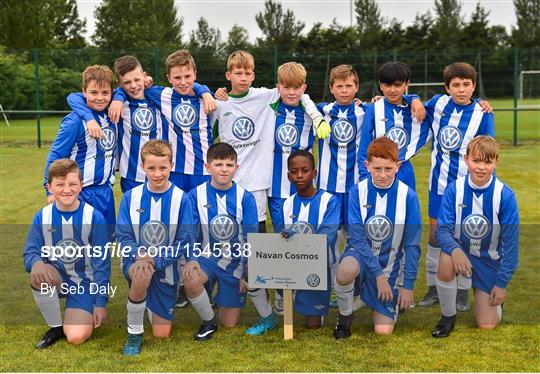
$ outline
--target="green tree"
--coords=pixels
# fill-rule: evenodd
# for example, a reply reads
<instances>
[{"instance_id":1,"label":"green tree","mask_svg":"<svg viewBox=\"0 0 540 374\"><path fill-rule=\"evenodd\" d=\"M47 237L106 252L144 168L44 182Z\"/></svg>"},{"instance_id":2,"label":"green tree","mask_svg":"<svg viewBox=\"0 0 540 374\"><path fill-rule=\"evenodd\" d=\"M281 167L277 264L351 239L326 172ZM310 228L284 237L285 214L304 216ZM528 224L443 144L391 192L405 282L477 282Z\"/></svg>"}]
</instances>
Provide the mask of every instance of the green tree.
<instances>
[{"instance_id":1,"label":"green tree","mask_svg":"<svg viewBox=\"0 0 540 374\"><path fill-rule=\"evenodd\" d=\"M195 48L204 49L213 54L218 54L222 47L221 36L221 32L216 28L210 27L207 21L204 17L200 17L197 23L197 29L191 32L190 35L189 48Z\"/></svg>"},{"instance_id":2,"label":"green tree","mask_svg":"<svg viewBox=\"0 0 540 374\"><path fill-rule=\"evenodd\" d=\"M294 13L290 10L284 12L281 4L271 0L265 2L265 11L257 14L255 18L258 26L264 35L265 39L258 38L259 45L264 46L278 46L281 51L292 51L296 46L300 35L306 24L296 20Z\"/></svg>"},{"instance_id":3,"label":"green tree","mask_svg":"<svg viewBox=\"0 0 540 374\"><path fill-rule=\"evenodd\" d=\"M512 30L512 35L513 45L524 48L531 48L540 46L540 0L514 0L514 4L517 21L517 25Z\"/></svg>"},{"instance_id":4,"label":"green tree","mask_svg":"<svg viewBox=\"0 0 540 374\"><path fill-rule=\"evenodd\" d=\"M359 36L360 48L370 49L378 45L384 26L384 19L381 17L379 8L377 2L374 0L355 0L356 24Z\"/></svg>"},{"instance_id":5,"label":"green tree","mask_svg":"<svg viewBox=\"0 0 540 374\"><path fill-rule=\"evenodd\" d=\"M429 48L432 40L431 29L433 23L433 19L430 12L428 10L426 13L422 14L417 13L412 25L409 26L405 29L403 43L400 49L405 50L425 50Z\"/></svg>"},{"instance_id":6,"label":"green tree","mask_svg":"<svg viewBox=\"0 0 540 374\"><path fill-rule=\"evenodd\" d=\"M435 22L432 27L432 32L434 37L433 41L435 41L437 47L446 48L457 47L459 42L462 29L461 2L458 0L435 0L435 11L436 17Z\"/></svg>"},{"instance_id":7,"label":"green tree","mask_svg":"<svg viewBox=\"0 0 540 374\"><path fill-rule=\"evenodd\" d=\"M247 29L236 24L231 28L228 34L227 40L225 46L225 53L228 55L237 50L246 50L252 47L249 42L249 38Z\"/></svg>"},{"instance_id":8,"label":"green tree","mask_svg":"<svg viewBox=\"0 0 540 374\"><path fill-rule=\"evenodd\" d=\"M174 0L104 0L95 11L96 25L96 31L92 38L98 47L116 49L144 49L156 47L171 48L177 48L181 46L183 20L177 17L174 5Z\"/></svg>"},{"instance_id":9,"label":"green tree","mask_svg":"<svg viewBox=\"0 0 540 374\"><path fill-rule=\"evenodd\" d=\"M53 28L54 38L59 47L82 48L87 44L83 35L86 33L86 19L80 19L79 16L76 0L66 0L62 1L59 1L57 6L56 13L57 16Z\"/></svg>"},{"instance_id":10,"label":"green tree","mask_svg":"<svg viewBox=\"0 0 540 374\"><path fill-rule=\"evenodd\" d=\"M358 47L358 33L356 29L352 27L344 27L338 24L334 18L332 23L328 28L324 28L321 23L315 23L310 31L306 35L301 37L298 44L297 50L304 53L315 52L319 53L338 52L348 52Z\"/></svg>"},{"instance_id":11,"label":"green tree","mask_svg":"<svg viewBox=\"0 0 540 374\"><path fill-rule=\"evenodd\" d=\"M465 26L462 31L461 40L462 38L461 45L463 49L473 49L486 50L495 48L507 43L507 37L505 28L501 26L490 26L488 18L490 13L478 2L469 22Z\"/></svg>"}]
</instances>

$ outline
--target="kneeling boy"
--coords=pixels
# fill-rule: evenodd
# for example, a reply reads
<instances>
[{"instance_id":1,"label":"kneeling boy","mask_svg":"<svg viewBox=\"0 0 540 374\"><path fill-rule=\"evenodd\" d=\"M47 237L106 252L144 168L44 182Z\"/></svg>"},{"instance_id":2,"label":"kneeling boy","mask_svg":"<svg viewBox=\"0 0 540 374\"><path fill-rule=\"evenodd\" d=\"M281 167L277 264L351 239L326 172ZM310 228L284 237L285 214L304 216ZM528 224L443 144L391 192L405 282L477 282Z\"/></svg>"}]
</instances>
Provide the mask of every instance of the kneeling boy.
<instances>
[{"instance_id":1,"label":"kneeling boy","mask_svg":"<svg viewBox=\"0 0 540 374\"><path fill-rule=\"evenodd\" d=\"M349 237L337 271L335 287L339 311L338 323L334 331L334 338L339 339L350 337L353 317L353 293L355 278L359 277L360 296L363 302L372 308L375 334L391 334L400 309L407 309L413 301L413 289L417 274L420 253L421 219L418 197L413 189L395 178L400 165L398 159L398 146L386 136L374 140L368 148L366 166L371 176L349 190Z\"/></svg>"},{"instance_id":2,"label":"kneeling boy","mask_svg":"<svg viewBox=\"0 0 540 374\"><path fill-rule=\"evenodd\" d=\"M468 145L464 159L468 168L468 175L459 178L446 189L439 212L436 236L442 250L440 256L437 277L437 290L440 302L442 316L432 333L432 337L447 337L453 328L456 320L456 297L457 291L456 274L471 276L475 299L474 313L479 328L491 329L497 326L502 317L502 305L506 297L506 288L518 264L519 220L517 202L513 191L506 185L493 175L498 161L498 146L494 139L485 135L474 138Z\"/></svg>"},{"instance_id":3,"label":"kneeling boy","mask_svg":"<svg viewBox=\"0 0 540 374\"><path fill-rule=\"evenodd\" d=\"M108 239L105 221L101 213L88 204L79 200L79 195L83 187L81 171L74 160L67 159L59 159L50 164L46 186L54 200L36 214L29 232L23 255L26 272L31 272L31 285L36 303L47 324L50 328L35 347L42 349L65 337L71 344L81 344L91 336L93 329L101 325L107 314L106 307L109 296L102 290L109 290L110 266L110 258L108 252ZM59 296L66 297L66 307L63 322L60 311ZM101 253L85 251L87 245ZM71 293L66 290L77 290Z\"/></svg>"}]
</instances>

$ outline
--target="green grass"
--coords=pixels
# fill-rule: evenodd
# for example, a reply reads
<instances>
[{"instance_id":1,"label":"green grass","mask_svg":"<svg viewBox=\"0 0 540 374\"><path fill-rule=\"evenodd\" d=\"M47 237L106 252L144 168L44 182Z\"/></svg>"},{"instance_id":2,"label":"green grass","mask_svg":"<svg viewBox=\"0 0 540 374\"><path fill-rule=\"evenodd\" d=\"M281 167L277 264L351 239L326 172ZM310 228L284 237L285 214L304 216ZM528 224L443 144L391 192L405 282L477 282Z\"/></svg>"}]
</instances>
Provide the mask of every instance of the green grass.
<instances>
[{"instance_id":1,"label":"green grass","mask_svg":"<svg viewBox=\"0 0 540 374\"><path fill-rule=\"evenodd\" d=\"M176 371L331 371L444 371L467 372L494 371L540 371L540 300L539 296L540 266L540 145L537 141L517 147L503 145L497 174L513 188L517 195L521 216L520 265L510 286L501 326L491 332L475 329L473 312L460 314L456 330L448 339L436 340L430 337L430 331L438 319L439 307L413 309L400 316L393 337L379 337L373 334L370 313L364 308L357 312L352 336L349 340L337 342L331 336L337 311L332 310L324 327L316 332L301 327L302 318L295 316L295 340L286 342L282 340L283 328L259 338L245 337L242 332L258 318L249 301L239 327L231 329L220 329L212 341L201 343L192 340L200 322L191 308L179 310L176 315L172 340L164 341L153 340L147 325L142 355L136 358L122 358L121 351L126 334L125 309L127 290L126 283L119 271L118 259L113 260L112 284L118 286L117 294L109 303L109 319L84 345L76 347L61 342L45 351L38 351L32 347L46 329L30 292L28 275L23 270L21 254L28 226L35 212L46 203L41 185L43 169L48 149L6 143L3 131L0 152L0 296L0 371L139 371L167 372ZM429 171L429 152L425 148L414 160L423 217L427 217L427 179ZM417 301L425 291L424 259L422 255L415 295ZM531 120L523 131L538 139L538 121ZM118 183L114 188L118 205L120 194ZM422 240L424 250L427 237L427 227Z\"/></svg>"}]
</instances>

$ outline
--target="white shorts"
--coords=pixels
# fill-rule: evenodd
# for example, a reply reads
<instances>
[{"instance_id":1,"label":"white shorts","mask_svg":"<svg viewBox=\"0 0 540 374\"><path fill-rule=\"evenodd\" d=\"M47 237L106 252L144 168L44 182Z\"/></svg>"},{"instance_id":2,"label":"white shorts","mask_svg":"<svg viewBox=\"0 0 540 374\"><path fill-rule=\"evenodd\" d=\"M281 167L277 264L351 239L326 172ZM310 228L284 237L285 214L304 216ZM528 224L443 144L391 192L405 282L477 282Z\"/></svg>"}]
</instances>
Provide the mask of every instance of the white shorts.
<instances>
[{"instance_id":1,"label":"white shorts","mask_svg":"<svg viewBox=\"0 0 540 374\"><path fill-rule=\"evenodd\" d=\"M255 197L257 208L258 221L260 222L262 221L266 221L267 215L267 188L262 190L250 191L253 195Z\"/></svg>"}]
</instances>

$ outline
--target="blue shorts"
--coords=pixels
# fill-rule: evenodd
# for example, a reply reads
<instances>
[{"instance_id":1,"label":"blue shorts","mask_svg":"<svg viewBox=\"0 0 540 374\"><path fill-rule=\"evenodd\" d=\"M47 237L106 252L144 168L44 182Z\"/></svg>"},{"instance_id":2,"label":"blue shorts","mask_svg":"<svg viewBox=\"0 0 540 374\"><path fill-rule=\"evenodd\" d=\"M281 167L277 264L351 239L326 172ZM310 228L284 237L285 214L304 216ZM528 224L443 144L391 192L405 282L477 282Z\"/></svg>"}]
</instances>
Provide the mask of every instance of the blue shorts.
<instances>
[{"instance_id":1,"label":"blue shorts","mask_svg":"<svg viewBox=\"0 0 540 374\"><path fill-rule=\"evenodd\" d=\"M414 170L413 166L409 160L405 160L407 161L403 161L398 171L396 178L401 181L414 190L416 190L416 184Z\"/></svg>"},{"instance_id":2,"label":"blue shorts","mask_svg":"<svg viewBox=\"0 0 540 374\"><path fill-rule=\"evenodd\" d=\"M215 296L215 302L220 306L230 308L243 308L245 305L245 300L246 294L239 292L240 279L236 278L230 273L218 266L216 262L205 257L199 257L198 261L201 268L208 277L208 282L204 285L207 291L210 295L217 281L218 290Z\"/></svg>"},{"instance_id":3,"label":"blue shorts","mask_svg":"<svg viewBox=\"0 0 540 374\"><path fill-rule=\"evenodd\" d=\"M342 255L340 261L346 257L352 257L359 263L360 271L355 281L355 295L359 294L363 302L373 310L378 312L395 321L397 320L399 309L397 302L398 293L397 282L392 289L394 299L388 302L383 302L378 299L378 293L376 280L367 270L367 266L364 261L360 258L359 252L351 249L346 249Z\"/></svg>"},{"instance_id":4,"label":"blue shorts","mask_svg":"<svg viewBox=\"0 0 540 374\"><path fill-rule=\"evenodd\" d=\"M294 310L299 313L305 316L326 316L328 313L331 289L331 282L330 269L328 269L327 282L327 290L296 290L294 295ZM279 295L283 295L282 290L278 290Z\"/></svg>"},{"instance_id":5,"label":"blue shorts","mask_svg":"<svg viewBox=\"0 0 540 374\"><path fill-rule=\"evenodd\" d=\"M66 298L65 308L81 309L89 313L89 314L93 314L94 307L96 299L98 295L90 293L90 283L86 281L83 281L79 284L76 283L65 273L57 269L62 278L63 288L61 287L58 293L60 298ZM77 291L72 293L62 293L62 291L66 291L66 288L76 287L79 285L82 287L77 288Z\"/></svg>"},{"instance_id":6,"label":"blue shorts","mask_svg":"<svg viewBox=\"0 0 540 374\"><path fill-rule=\"evenodd\" d=\"M442 200L443 195L439 195L435 193L430 191L429 193L428 214L430 218L432 218L437 219L439 213L440 207Z\"/></svg>"},{"instance_id":7,"label":"blue shorts","mask_svg":"<svg viewBox=\"0 0 540 374\"><path fill-rule=\"evenodd\" d=\"M274 232L277 232L276 225L274 222L279 222L281 218L282 210L286 198L276 197L268 197L268 204L270 215L272 222L274 230Z\"/></svg>"},{"instance_id":8,"label":"blue shorts","mask_svg":"<svg viewBox=\"0 0 540 374\"><path fill-rule=\"evenodd\" d=\"M147 290L146 303L146 308L150 310L153 313L164 319L171 321L174 319L174 311L177 295L177 284L171 285L160 280L155 272ZM129 286L131 286L131 281L128 274L129 269L124 266L122 268L125 277L128 281Z\"/></svg>"},{"instance_id":9,"label":"blue shorts","mask_svg":"<svg viewBox=\"0 0 540 374\"><path fill-rule=\"evenodd\" d=\"M133 180L127 179L122 177L120 182L121 186L122 193L126 193L125 192L134 188L144 183L145 182L138 182Z\"/></svg>"},{"instance_id":10,"label":"blue shorts","mask_svg":"<svg viewBox=\"0 0 540 374\"><path fill-rule=\"evenodd\" d=\"M472 287L481 290L489 295L491 291L495 284L497 277L497 272L500 265L499 261L489 259L475 256L468 252L466 252L469 259L473 267L472 272Z\"/></svg>"},{"instance_id":11,"label":"blue shorts","mask_svg":"<svg viewBox=\"0 0 540 374\"><path fill-rule=\"evenodd\" d=\"M100 212L104 217L107 227L108 236L110 241L114 241L114 236L116 220L114 197L112 186L108 184L104 185L93 185L83 188L79 196L80 200L89 204Z\"/></svg>"},{"instance_id":12,"label":"blue shorts","mask_svg":"<svg viewBox=\"0 0 540 374\"><path fill-rule=\"evenodd\" d=\"M175 172L171 172L170 175L169 180L178 187L184 191L187 192L205 182L210 181L210 175L196 175L180 173Z\"/></svg>"}]
</instances>

